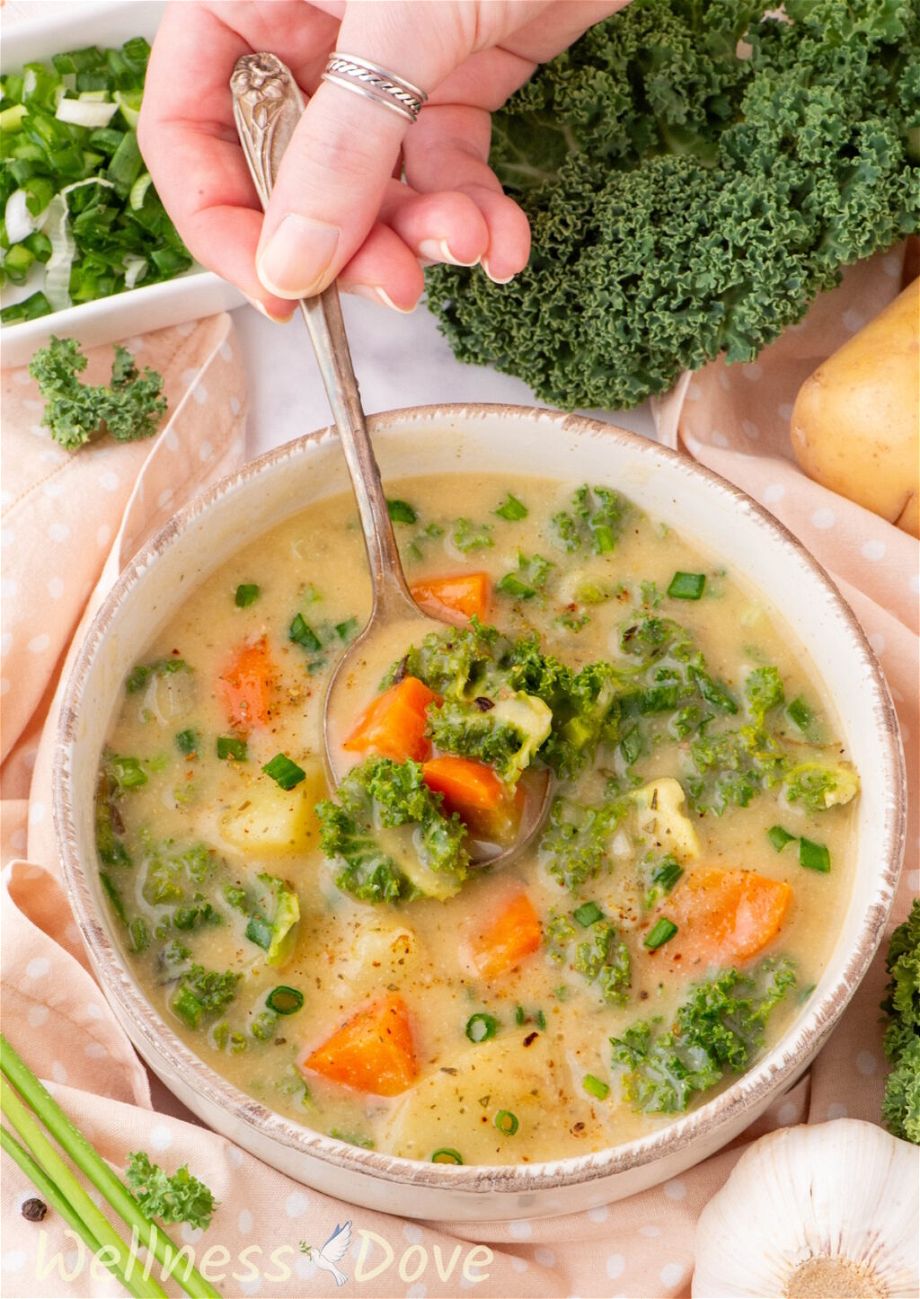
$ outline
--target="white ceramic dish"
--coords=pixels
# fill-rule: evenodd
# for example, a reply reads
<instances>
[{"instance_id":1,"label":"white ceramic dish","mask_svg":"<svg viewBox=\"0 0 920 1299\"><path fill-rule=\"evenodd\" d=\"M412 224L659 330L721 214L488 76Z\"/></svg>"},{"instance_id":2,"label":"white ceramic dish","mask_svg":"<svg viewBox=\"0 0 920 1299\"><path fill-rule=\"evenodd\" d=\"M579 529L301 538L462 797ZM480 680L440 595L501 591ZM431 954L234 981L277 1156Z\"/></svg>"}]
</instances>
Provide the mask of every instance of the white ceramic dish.
<instances>
[{"instance_id":1,"label":"white ceramic dish","mask_svg":"<svg viewBox=\"0 0 920 1299\"><path fill-rule=\"evenodd\" d=\"M90 346L119 340L243 305L247 299L232 284L199 267L194 267L175 279L145 286L56 312L42 318L0 327L0 350L4 367L26 365L36 348L47 342L51 334L77 338L82 345ZM32 60L47 61L53 54L90 45L114 46L140 34L152 42L164 6L161 0L135 0L127 3L74 3L63 15L56 10L44 16L42 3L33 4L35 17L9 25L3 37L2 72L15 71ZM12 292L4 294L3 305L16 300ZM36 284L17 296L34 291Z\"/></svg>"},{"instance_id":2,"label":"white ceramic dish","mask_svg":"<svg viewBox=\"0 0 920 1299\"><path fill-rule=\"evenodd\" d=\"M75 662L62 707L55 784L55 817L70 897L97 974L115 1013L145 1059L181 1100L207 1123L290 1176L356 1204L415 1217L465 1221L559 1214L609 1202L673 1177L734 1138L799 1076L824 1041L862 977L881 938L904 852L904 765L893 707L874 657L854 618L815 561L764 511L732 486L682 457L615 427L553 412L506 406L423 407L373 417L370 423L384 477L473 470L503 473L512 486L522 468L568 481L606 481L711 553L729 557L735 572L761 589L811 656L839 710L839 724L863 778L858 813L858 858L852 895L840 935L819 985L780 1042L754 1068L715 1098L651 1136L596 1154L518 1167L456 1167L421 1163L347 1145L277 1115L227 1082L191 1052L147 1002L122 955L101 895L94 841L93 800L98 760L127 672L194 585L243 545L306 504L346 488L345 472L336 437L326 429L256 460L184 509L129 565L101 609Z\"/></svg>"}]
</instances>

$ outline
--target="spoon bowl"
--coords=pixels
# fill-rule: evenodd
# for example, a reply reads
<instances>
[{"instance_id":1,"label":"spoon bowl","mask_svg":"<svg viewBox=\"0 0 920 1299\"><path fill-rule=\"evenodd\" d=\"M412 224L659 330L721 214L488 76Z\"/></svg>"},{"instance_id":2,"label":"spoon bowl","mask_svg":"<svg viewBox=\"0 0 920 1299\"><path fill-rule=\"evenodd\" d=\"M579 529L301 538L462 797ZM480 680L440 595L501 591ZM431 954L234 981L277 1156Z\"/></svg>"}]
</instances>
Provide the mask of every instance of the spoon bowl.
<instances>
[{"instance_id":1,"label":"spoon bowl","mask_svg":"<svg viewBox=\"0 0 920 1299\"><path fill-rule=\"evenodd\" d=\"M323 720L324 761L330 786L334 788L350 766L341 745L338 718L356 714L350 702L363 706L380 684L372 677L381 662L397 661L412 643L445 624L425 614L414 601L406 583L379 470L368 433L335 282L318 295L298 301L309 332L354 491L368 559L373 601L369 620L336 667L325 693ZM263 208L267 207L282 156L293 135L304 106L301 92L289 69L275 55L263 52L238 59L231 80L235 121L246 160ZM551 801L552 781L549 773L533 773L525 787L525 804L517 839L507 847L470 840L471 857L476 864L505 865L527 847L544 821Z\"/></svg>"}]
</instances>

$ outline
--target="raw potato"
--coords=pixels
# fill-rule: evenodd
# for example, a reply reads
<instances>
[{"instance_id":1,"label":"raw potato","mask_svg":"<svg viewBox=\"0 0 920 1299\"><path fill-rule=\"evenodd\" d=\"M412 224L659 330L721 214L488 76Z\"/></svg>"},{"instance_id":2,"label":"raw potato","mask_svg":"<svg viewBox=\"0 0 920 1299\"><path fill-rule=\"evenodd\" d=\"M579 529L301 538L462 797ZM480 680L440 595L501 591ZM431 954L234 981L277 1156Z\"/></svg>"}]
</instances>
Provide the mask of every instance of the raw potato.
<instances>
[{"instance_id":1,"label":"raw potato","mask_svg":"<svg viewBox=\"0 0 920 1299\"><path fill-rule=\"evenodd\" d=\"M814 480L877 513L915 536L920 536L920 392L920 280L915 280L900 296L818 368L801 387L793 410L791 434L793 451L801 468Z\"/></svg>"}]
</instances>

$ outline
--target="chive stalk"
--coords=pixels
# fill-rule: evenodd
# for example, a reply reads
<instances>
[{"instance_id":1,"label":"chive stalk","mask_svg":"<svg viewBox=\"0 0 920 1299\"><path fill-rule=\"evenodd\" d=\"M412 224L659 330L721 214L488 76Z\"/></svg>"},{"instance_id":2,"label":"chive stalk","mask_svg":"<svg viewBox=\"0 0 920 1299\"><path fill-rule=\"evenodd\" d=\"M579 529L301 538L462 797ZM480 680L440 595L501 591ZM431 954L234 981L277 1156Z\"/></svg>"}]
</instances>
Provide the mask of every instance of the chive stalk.
<instances>
[{"instance_id":1,"label":"chive stalk","mask_svg":"<svg viewBox=\"0 0 920 1299\"><path fill-rule=\"evenodd\" d=\"M47 1203L86 1245L91 1254L96 1254L100 1248L99 1243L59 1189L55 1183L51 1181L25 1148L19 1144L5 1128L0 1127L0 1148L12 1158L36 1188ZM116 1264L103 1259L109 1269L129 1294L138 1295L137 1291Z\"/></svg>"},{"instance_id":2,"label":"chive stalk","mask_svg":"<svg viewBox=\"0 0 920 1299\"><path fill-rule=\"evenodd\" d=\"M431 1162L458 1165L462 1165L464 1161L459 1151L453 1148L440 1148L432 1153L431 1158Z\"/></svg>"},{"instance_id":3,"label":"chive stalk","mask_svg":"<svg viewBox=\"0 0 920 1299\"><path fill-rule=\"evenodd\" d=\"M84 1223L99 1245L110 1247L121 1274L127 1277L135 1262L126 1243L117 1233L80 1184L69 1167L42 1132L38 1124L14 1091L7 1079L0 1080L0 1110L31 1152L36 1162L49 1178L59 1186L75 1212ZM134 1294L149 1299L166 1299L166 1293L152 1277L145 1277L142 1273L133 1280L131 1288Z\"/></svg>"},{"instance_id":4,"label":"chive stalk","mask_svg":"<svg viewBox=\"0 0 920 1299\"><path fill-rule=\"evenodd\" d=\"M646 936L644 940L644 946L651 951L657 950L677 934L679 927L666 917L660 917Z\"/></svg>"},{"instance_id":5,"label":"chive stalk","mask_svg":"<svg viewBox=\"0 0 920 1299\"><path fill-rule=\"evenodd\" d=\"M145 1216L131 1193L73 1123L23 1061L4 1035L0 1034L0 1068L6 1080L14 1086L74 1162L128 1225L135 1230L140 1241L171 1274L175 1268L175 1279L192 1299L221 1299L220 1293L192 1266L182 1266L185 1260L164 1232ZM115 1234L110 1225L86 1194L67 1165L54 1151L18 1100L17 1101L40 1140L44 1142L61 1171L50 1174L75 1209L80 1209L70 1188L87 1202L92 1213L99 1216L108 1232ZM0 1080L3 1098L2 1112L8 1115L8 1103L16 1095ZM154 1290L134 1291L138 1294L162 1296L165 1292L157 1285ZM36 1156L36 1145L20 1131ZM81 1215L92 1231L94 1226L85 1213ZM109 1243L98 1233L101 1244Z\"/></svg>"}]
</instances>

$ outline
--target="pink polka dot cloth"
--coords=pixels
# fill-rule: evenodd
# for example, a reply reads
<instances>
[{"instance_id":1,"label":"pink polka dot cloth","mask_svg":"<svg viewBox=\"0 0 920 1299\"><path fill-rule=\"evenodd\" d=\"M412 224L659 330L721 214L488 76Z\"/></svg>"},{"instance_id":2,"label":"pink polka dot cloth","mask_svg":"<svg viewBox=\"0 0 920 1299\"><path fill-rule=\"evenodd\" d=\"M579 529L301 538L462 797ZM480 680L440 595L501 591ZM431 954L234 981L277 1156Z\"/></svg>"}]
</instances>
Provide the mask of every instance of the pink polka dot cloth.
<instances>
[{"instance_id":1,"label":"pink polka dot cloth","mask_svg":"<svg viewBox=\"0 0 920 1299\"><path fill-rule=\"evenodd\" d=\"M7 710L3 752L2 968L6 1032L104 1156L121 1170L130 1150L145 1149L170 1171L187 1162L221 1201L209 1232L177 1230L224 1296L324 1296L333 1293L331 1279L297 1248L300 1241L322 1242L344 1220L367 1242L360 1280L359 1247L352 1245L341 1295L430 1299L469 1293L506 1299L630 1296L639 1299L690 1295L695 1220L753 1138L781 1126L848 1115L877 1122L885 1071L878 1011L885 977L881 954L809 1074L781 1098L735 1143L679 1178L617 1204L562 1218L477 1225L417 1224L341 1203L284 1177L196 1123L142 1066L92 978L60 884L50 817L51 726L41 734L66 649L117 570L149 528L240 456L243 400L228 322L221 316L185 336L173 330L138 341L140 357L166 371L173 416L154 446L96 447L70 461L38 430L36 396L23 372L3 374L5 456L16 458L4 503L4 543L10 530L3 671ZM903 722L913 789L917 789L917 542L877 517L808 481L793 464L788 441L789 411L799 383L836 346L899 291L903 257L893 254L851 272L843 286L817 303L807 321L747 366L711 365L684 380L658 410L660 436L743 487L798 535L830 572L860 617L886 670ZM2 1283L7 1296L117 1295L119 1286L105 1270L92 1265L52 1214L37 1228L18 1213L31 1191L18 1171L5 1170L2 1187ZM918 886L915 804L910 853L893 922L902 919Z\"/></svg>"}]
</instances>

